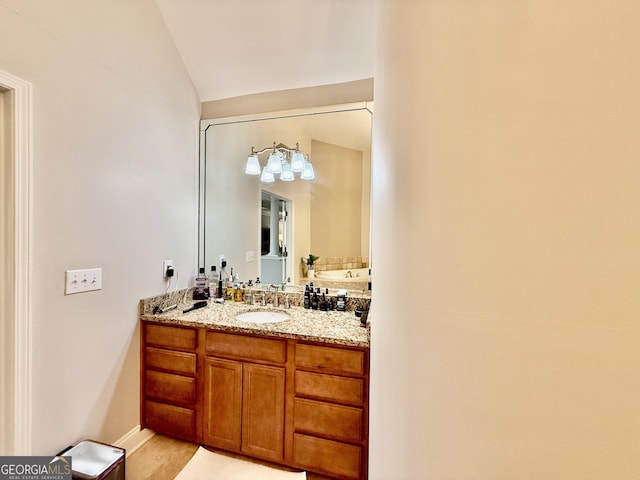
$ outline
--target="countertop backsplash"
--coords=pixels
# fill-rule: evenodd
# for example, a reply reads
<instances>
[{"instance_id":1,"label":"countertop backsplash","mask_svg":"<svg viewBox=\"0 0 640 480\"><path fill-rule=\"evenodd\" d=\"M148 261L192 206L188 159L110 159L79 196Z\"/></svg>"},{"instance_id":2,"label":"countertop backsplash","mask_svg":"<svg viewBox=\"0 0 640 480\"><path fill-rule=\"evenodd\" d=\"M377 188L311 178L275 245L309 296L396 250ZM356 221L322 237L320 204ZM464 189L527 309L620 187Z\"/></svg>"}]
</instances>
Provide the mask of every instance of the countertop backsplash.
<instances>
[{"instance_id":1,"label":"countertop backsplash","mask_svg":"<svg viewBox=\"0 0 640 480\"><path fill-rule=\"evenodd\" d=\"M194 303L193 296L194 287L142 299L140 303L140 315L146 315L153 314L155 307L165 308L172 305L177 304L179 308L186 308ZM367 295L355 295L349 292L346 303L346 311L354 311L358 309L368 309L371 301L371 297ZM288 291L286 292L278 292L278 304L281 306L285 304L285 297L288 297L289 302L292 307L296 306L303 307L304 295L303 291ZM275 292L265 290L258 292L265 295L265 304L274 304L274 298ZM336 292L330 290L329 297L335 297ZM258 291L254 289L254 294Z\"/></svg>"}]
</instances>

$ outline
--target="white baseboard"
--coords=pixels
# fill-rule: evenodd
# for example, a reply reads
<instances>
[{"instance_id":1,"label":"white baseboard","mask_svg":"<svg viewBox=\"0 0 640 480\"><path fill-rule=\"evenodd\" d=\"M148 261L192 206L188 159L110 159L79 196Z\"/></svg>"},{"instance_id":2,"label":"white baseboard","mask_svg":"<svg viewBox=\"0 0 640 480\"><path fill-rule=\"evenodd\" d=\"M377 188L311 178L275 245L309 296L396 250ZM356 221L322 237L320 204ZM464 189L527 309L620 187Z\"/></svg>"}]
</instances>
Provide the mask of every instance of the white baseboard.
<instances>
[{"instance_id":1,"label":"white baseboard","mask_svg":"<svg viewBox=\"0 0 640 480\"><path fill-rule=\"evenodd\" d=\"M126 449L126 456L128 456L134 452L143 445L155 435L155 432L149 429L141 429L140 425L138 425L114 443L115 446Z\"/></svg>"}]
</instances>

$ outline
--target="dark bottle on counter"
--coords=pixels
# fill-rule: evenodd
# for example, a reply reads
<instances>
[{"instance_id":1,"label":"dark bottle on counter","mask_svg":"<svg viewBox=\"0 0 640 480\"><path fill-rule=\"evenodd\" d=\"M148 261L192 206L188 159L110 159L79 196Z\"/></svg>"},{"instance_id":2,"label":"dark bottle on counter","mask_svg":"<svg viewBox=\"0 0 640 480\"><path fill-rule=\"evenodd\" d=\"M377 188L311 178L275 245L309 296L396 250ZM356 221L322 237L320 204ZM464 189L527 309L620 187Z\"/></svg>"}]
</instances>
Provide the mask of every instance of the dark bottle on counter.
<instances>
[{"instance_id":1,"label":"dark bottle on counter","mask_svg":"<svg viewBox=\"0 0 640 480\"><path fill-rule=\"evenodd\" d=\"M327 299L325 293L323 293L319 305L319 310L324 311L328 311L329 308Z\"/></svg>"},{"instance_id":2,"label":"dark bottle on counter","mask_svg":"<svg viewBox=\"0 0 640 480\"><path fill-rule=\"evenodd\" d=\"M306 285L305 287L304 296L304 300L303 305L305 309L310 309L310 300L311 300L310 296L310 292L309 285Z\"/></svg>"},{"instance_id":3,"label":"dark bottle on counter","mask_svg":"<svg viewBox=\"0 0 640 480\"><path fill-rule=\"evenodd\" d=\"M327 287L325 290L326 298L327 310L331 311L335 309L334 300L334 298L333 297L329 295L329 290Z\"/></svg>"},{"instance_id":4,"label":"dark bottle on counter","mask_svg":"<svg viewBox=\"0 0 640 480\"><path fill-rule=\"evenodd\" d=\"M317 292L315 290L311 298L311 309L316 310L318 310L319 306L319 299L318 292L319 294L319 289L318 287Z\"/></svg>"}]
</instances>

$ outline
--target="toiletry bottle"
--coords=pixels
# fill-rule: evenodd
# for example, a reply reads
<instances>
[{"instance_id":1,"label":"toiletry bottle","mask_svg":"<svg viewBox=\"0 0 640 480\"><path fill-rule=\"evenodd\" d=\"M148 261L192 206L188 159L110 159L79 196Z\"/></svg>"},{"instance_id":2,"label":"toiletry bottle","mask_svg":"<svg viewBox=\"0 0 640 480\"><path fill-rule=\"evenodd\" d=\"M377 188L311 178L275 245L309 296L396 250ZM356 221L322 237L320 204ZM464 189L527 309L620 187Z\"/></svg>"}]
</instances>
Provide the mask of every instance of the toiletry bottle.
<instances>
[{"instance_id":1,"label":"toiletry bottle","mask_svg":"<svg viewBox=\"0 0 640 480\"><path fill-rule=\"evenodd\" d=\"M251 279L250 279L244 287L243 296L244 301L249 304L253 304L253 283Z\"/></svg>"},{"instance_id":2,"label":"toiletry bottle","mask_svg":"<svg viewBox=\"0 0 640 480\"><path fill-rule=\"evenodd\" d=\"M232 301L234 301L234 292L233 271L233 266L231 269L231 273L228 279L227 278L226 289L226 299Z\"/></svg>"},{"instance_id":3,"label":"toiletry bottle","mask_svg":"<svg viewBox=\"0 0 640 480\"><path fill-rule=\"evenodd\" d=\"M345 311L346 309L346 292L341 292L339 291L337 295L336 306L336 310L339 311Z\"/></svg>"},{"instance_id":4,"label":"toiletry bottle","mask_svg":"<svg viewBox=\"0 0 640 480\"><path fill-rule=\"evenodd\" d=\"M327 299L325 293L322 293L322 297L319 303L319 310L323 311L327 311L328 309L328 304Z\"/></svg>"},{"instance_id":5,"label":"toiletry bottle","mask_svg":"<svg viewBox=\"0 0 640 480\"><path fill-rule=\"evenodd\" d=\"M209 297L212 298L216 298L216 292L218 280L217 270L215 265L213 265L212 267L211 265L211 270L209 278Z\"/></svg>"},{"instance_id":6,"label":"toiletry bottle","mask_svg":"<svg viewBox=\"0 0 640 480\"><path fill-rule=\"evenodd\" d=\"M326 300L326 302L327 310L331 311L334 310L334 301L333 297L329 295L329 290L327 287L325 290Z\"/></svg>"},{"instance_id":7,"label":"toiletry bottle","mask_svg":"<svg viewBox=\"0 0 640 480\"><path fill-rule=\"evenodd\" d=\"M221 268L218 283L218 293L217 298L221 299L225 299L226 288L226 284L228 280L229 275L226 269L226 260L222 260L221 264Z\"/></svg>"},{"instance_id":8,"label":"toiletry bottle","mask_svg":"<svg viewBox=\"0 0 640 480\"><path fill-rule=\"evenodd\" d=\"M209 290L208 277L206 276L204 267L200 267L199 272L195 279L195 288L193 294L193 300L205 300L209 298L208 291Z\"/></svg>"},{"instance_id":9,"label":"toiletry bottle","mask_svg":"<svg viewBox=\"0 0 640 480\"><path fill-rule=\"evenodd\" d=\"M243 294L244 289L243 284L240 280L239 274L236 272L233 278L234 296L234 301L238 302L242 302L243 300Z\"/></svg>"},{"instance_id":10,"label":"toiletry bottle","mask_svg":"<svg viewBox=\"0 0 640 480\"><path fill-rule=\"evenodd\" d=\"M238 283L234 283L234 301L237 302L242 302L244 299L244 285L240 282Z\"/></svg>"},{"instance_id":11,"label":"toiletry bottle","mask_svg":"<svg viewBox=\"0 0 640 480\"><path fill-rule=\"evenodd\" d=\"M304 298L303 305L305 309L310 309L310 292L309 285L306 285L305 288L304 294Z\"/></svg>"},{"instance_id":12,"label":"toiletry bottle","mask_svg":"<svg viewBox=\"0 0 640 480\"><path fill-rule=\"evenodd\" d=\"M319 288L318 287L317 292L315 290L311 298L311 309L316 310L319 308L319 299L318 295L319 291Z\"/></svg>"},{"instance_id":13,"label":"toiletry bottle","mask_svg":"<svg viewBox=\"0 0 640 480\"><path fill-rule=\"evenodd\" d=\"M222 281L224 286L226 286L226 282L228 281L229 275L228 271L227 270L227 264L226 260L222 260L221 265L220 274L220 278Z\"/></svg>"}]
</instances>

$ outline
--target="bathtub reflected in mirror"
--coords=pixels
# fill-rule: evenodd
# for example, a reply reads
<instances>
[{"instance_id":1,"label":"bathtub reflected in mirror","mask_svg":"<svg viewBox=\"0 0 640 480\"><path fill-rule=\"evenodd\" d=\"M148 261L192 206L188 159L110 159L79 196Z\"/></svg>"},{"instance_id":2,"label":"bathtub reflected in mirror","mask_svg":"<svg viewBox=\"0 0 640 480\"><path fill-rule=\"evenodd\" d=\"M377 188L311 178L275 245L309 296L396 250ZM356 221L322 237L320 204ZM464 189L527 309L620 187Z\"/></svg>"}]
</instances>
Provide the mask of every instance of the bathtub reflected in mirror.
<instances>
[{"instance_id":1,"label":"bathtub reflected in mirror","mask_svg":"<svg viewBox=\"0 0 640 480\"><path fill-rule=\"evenodd\" d=\"M370 279L368 266L362 268L358 268L331 270L315 270L314 276L312 280L315 286L322 288L341 289L345 289L354 293L366 293L370 291Z\"/></svg>"}]
</instances>

